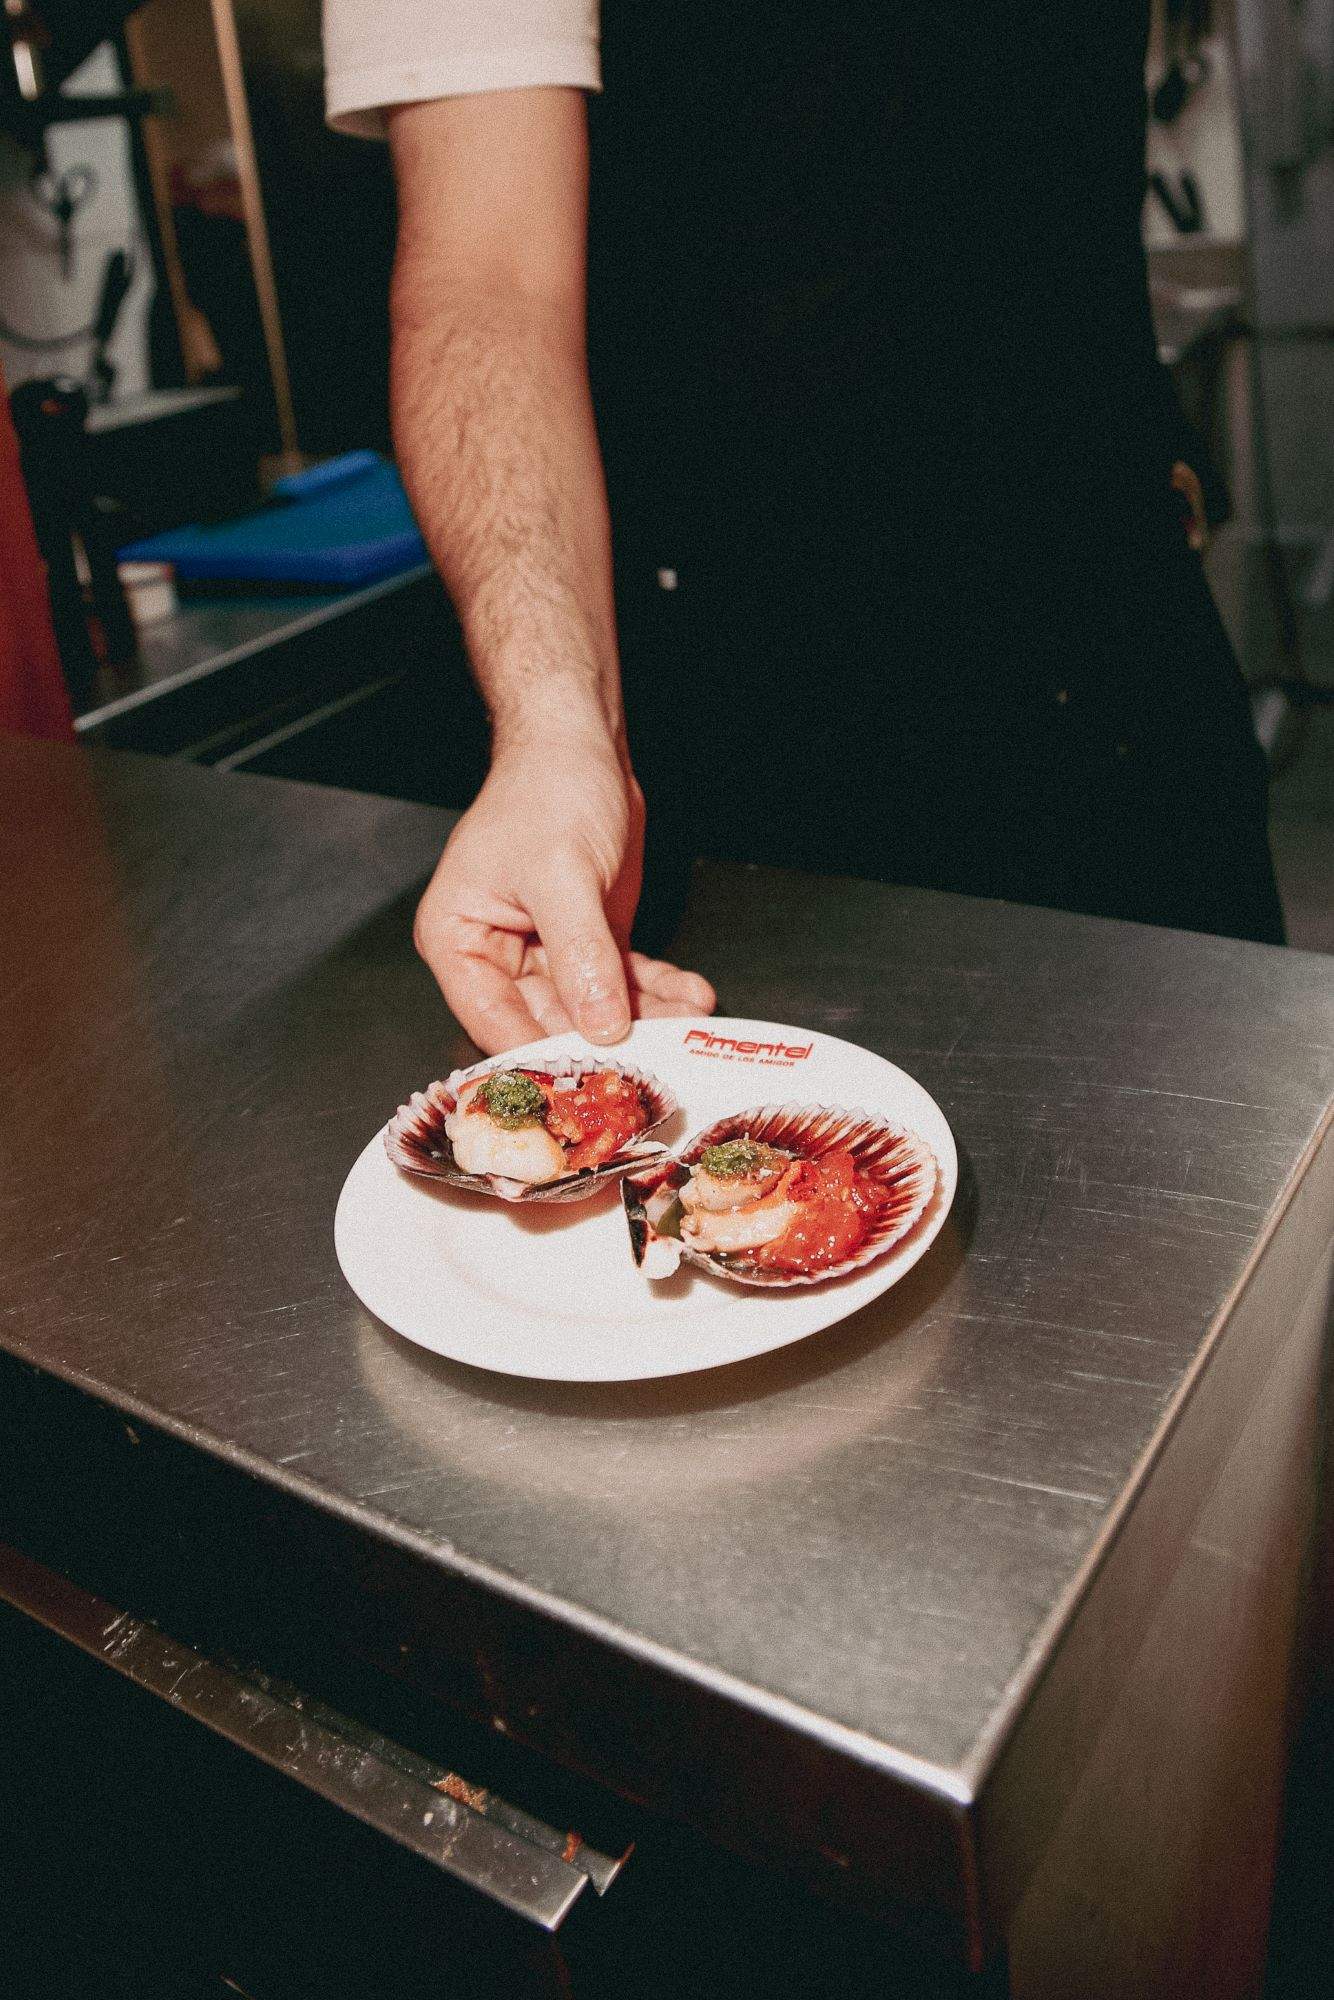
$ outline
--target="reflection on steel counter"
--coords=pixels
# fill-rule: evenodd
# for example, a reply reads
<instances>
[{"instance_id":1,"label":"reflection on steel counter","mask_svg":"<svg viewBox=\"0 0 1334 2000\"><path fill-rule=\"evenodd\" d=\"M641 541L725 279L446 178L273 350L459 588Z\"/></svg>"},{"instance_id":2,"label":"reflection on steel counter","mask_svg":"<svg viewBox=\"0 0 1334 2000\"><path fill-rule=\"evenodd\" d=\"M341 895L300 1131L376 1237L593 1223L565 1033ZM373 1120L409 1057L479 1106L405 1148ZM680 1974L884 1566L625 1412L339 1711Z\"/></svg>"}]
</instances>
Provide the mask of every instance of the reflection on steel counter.
<instances>
[{"instance_id":1,"label":"reflection on steel counter","mask_svg":"<svg viewBox=\"0 0 1334 2000\"><path fill-rule=\"evenodd\" d=\"M449 822L436 812L144 759L0 744L0 837L19 865L0 880L0 1080L25 1117L23 1171L0 1210L2 1538L209 1657L240 1657L607 1854L639 1845L612 1895L580 1898L568 1924L568 1962L635 1913L642 1941L682 1936L715 1877L780 1926L819 1897L872 1911L905 1992L969 1991L984 1971L1011 1992L1250 1993L1260 1981L1314 1483L1334 1222L1334 999L1327 962L1293 952L855 882L712 866L698 875L680 946L737 1014L801 1021L880 1051L921 1079L958 1134L963 1174L949 1229L906 1280L852 1321L786 1351L698 1377L625 1386L518 1383L404 1349L356 1304L335 1267L330 1218L348 1167L410 1077L467 1057L409 940L414 899ZM680 1869L654 1873L668 1823L680 1827ZM88 993L99 995L97 1060L88 1059Z\"/></svg>"}]
</instances>

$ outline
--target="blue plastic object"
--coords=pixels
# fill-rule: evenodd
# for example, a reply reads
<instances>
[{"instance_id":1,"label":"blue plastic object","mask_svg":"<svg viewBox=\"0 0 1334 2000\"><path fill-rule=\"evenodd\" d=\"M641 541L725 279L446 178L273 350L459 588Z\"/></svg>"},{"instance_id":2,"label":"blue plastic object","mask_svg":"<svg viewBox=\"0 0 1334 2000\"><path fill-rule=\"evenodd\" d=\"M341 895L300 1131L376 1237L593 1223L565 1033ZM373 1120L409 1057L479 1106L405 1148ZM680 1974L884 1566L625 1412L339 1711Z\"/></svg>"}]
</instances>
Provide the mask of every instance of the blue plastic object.
<instances>
[{"instance_id":1,"label":"blue plastic object","mask_svg":"<svg viewBox=\"0 0 1334 2000\"><path fill-rule=\"evenodd\" d=\"M330 460L320 462L301 471L283 476L274 482L270 490L270 498L280 500L309 498L336 486L345 485L382 466L385 462L371 450L355 450Z\"/></svg>"},{"instance_id":2,"label":"blue plastic object","mask_svg":"<svg viewBox=\"0 0 1334 2000\"><path fill-rule=\"evenodd\" d=\"M119 560L169 562L181 579L283 583L348 587L370 583L415 567L428 557L395 466L371 451L356 451L278 481L271 503L252 515L219 525L182 527L128 545L119 551Z\"/></svg>"}]
</instances>

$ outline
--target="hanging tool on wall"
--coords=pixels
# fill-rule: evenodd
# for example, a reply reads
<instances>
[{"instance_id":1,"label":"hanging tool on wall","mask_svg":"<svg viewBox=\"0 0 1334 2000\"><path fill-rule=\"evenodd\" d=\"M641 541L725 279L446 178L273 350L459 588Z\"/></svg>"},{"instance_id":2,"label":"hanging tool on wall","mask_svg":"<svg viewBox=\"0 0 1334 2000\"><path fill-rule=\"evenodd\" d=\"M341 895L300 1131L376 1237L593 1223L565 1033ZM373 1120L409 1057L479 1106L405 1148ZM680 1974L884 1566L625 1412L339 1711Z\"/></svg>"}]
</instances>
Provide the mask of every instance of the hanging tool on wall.
<instances>
[{"instance_id":1,"label":"hanging tool on wall","mask_svg":"<svg viewBox=\"0 0 1334 2000\"><path fill-rule=\"evenodd\" d=\"M1212 11L1210 0L1166 0L1163 23L1164 69L1151 95L1150 108L1155 121L1165 126L1174 124L1193 95L1209 74L1209 57L1205 44L1212 30Z\"/></svg>"},{"instance_id":2,"label":"hanging tool on wall","mask_svg":"<svg viewBox=\"0 0 1334 2000\"><path fill-rule=\"evenodd\" d=\"M133 257L126 250L116 250L108 255L104 269L98 307L91 329L92 352L88 375L88 393L93 404L110 401L116 370L109 358L108 350L121 310L134 278L135 268Z\"/></svg>"},{"instance_id":3,"label":"hanging tool on wall","mask_svg":"<svg viewBox=\"0 0 1334 2000\"><path fill-rule=\"evenodd\" d=\"M1163 19L1163 71L1148 100L1154 123L1163 128L1173 128L1211 71L1206 43L1212 27L1212 0L1165 0ZM1160 167L1150 172L1147 184L1175 229L1182 235L1197 234L1206 227L1204 203L1197 176L1183 163L1168 171Z\"/></svg>"},{"instance_id":4,"label":"hanging tool on wall","mask_svg":"<svg viewBox=\"0 0 1334 2000\"><path fill-rule=\"evenodd\" d=\"M58 256L62 280L68 283L75 273L75 242L73 226L76 218L96 196L98 185L97 175L90 165L82 164L59 171L47 167L32 174L29 185L33 200L52 217L56 227Z\"/></svg>"},{"instance_id":5,"label":"hanging tool on wall","mask_svg":"<svg viewBox=\"0 0 1334 2000\"><path fill-rule=\"evenodd\" d=\"M1182 234L1196 234L1203 229L1205 221L1203 200L1196 177L1189 169L1181 168L1171 176L1158 169L1148 175L1148 185L1177 231Z\"/></svg>"}]
</instances>

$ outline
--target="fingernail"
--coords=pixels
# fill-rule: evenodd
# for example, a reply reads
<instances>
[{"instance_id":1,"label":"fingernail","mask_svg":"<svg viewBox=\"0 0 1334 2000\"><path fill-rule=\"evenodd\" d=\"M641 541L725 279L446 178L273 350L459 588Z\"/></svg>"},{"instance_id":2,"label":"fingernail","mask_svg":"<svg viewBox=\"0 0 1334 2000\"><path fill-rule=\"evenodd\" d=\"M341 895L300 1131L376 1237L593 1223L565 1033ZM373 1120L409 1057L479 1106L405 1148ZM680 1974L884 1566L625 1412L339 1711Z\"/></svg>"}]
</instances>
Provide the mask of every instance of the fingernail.
<instances>
[{"instance_id":1,"label":"fingernail","mask_svg":"<svg viewBox=\"0 0 1334 2000\"><path fill-rule=\"evenodd\" d=\"M600 1043L608 1043L620 1040L629 1032L630 1018L626 1010L614 1002L608 1001L590 1004L581 1015L581 1030L589 1040Z\"/></svg>"}]
</instances>

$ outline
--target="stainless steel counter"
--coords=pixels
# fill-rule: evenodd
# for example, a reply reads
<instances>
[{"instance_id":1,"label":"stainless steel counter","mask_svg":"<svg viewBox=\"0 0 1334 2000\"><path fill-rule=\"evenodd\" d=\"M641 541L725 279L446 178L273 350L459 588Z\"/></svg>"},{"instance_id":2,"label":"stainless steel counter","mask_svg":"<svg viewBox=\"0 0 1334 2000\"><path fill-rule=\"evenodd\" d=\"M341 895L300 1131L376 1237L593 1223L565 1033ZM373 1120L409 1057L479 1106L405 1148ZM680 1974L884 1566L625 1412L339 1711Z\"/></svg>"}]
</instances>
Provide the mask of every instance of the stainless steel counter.
<instances>
[{"instance_id":1,"label":"stainless steel counter","mask_svg":"<svg viewBox=\"0 0 1334 2000\"><path fill-rule=\"evenodd\" d=\"M338 620L359 614L382 599L421 584L434 573L424 563L408 571L359 587L323 592L234 592L230 595L185 595L174 612L139 633L136 660L123 668L102 668L92 705L75 720L76 733L97 742L117 719L206 679L223 674Z\"/></svg>"},{"instance_id":2,"label":"stainless steel counter","mask_svg":"<svg viewBox=\"0 0 1334 2000\"><path fill-rule=\"evenodd\" d=\"M332 1254L333 1205L350 1162L407 1089L467 1054L409 943L413 903L449 820L431 810L141 758L0 741L0 1091L7 1144L0 1212L0 1345L121 1414L136 1437L165 1437L340 1533L345 1547L401 1562L418 1580L414 1651L494 1726L726 1841L905 1918L929 1912L949 1947L976 1964L1003 1937L1017 1991L1233 1991L1167 1986L1187 1888L1206 1932L1240 1865L1263 1878L1272 1838L1311 1489L1334 1219L1334 966L1317 957L919 892L719 867L700 872L680 951L716 981L723 1010L815 1026L877 1048L920 1078L952 1120L964 1167L946 1232L907 1281L849 1323L776 1356L704 1376L629 1387L532 1386L434 1360L377 1325L345 1287ZM1079 1954L1107 1970L1115 1949L1080 1903L1098 1873L1104 1914L1120 1895L1173 1907L1120 1984L1077 1984ZM1226 1861L1209 1831L1224 1751L1232 1807Z\"/></svg>"}]
</instances>

